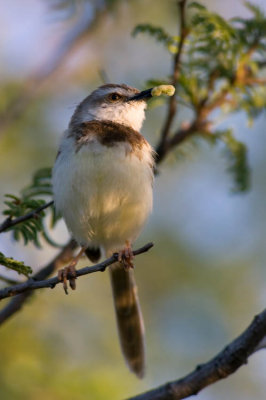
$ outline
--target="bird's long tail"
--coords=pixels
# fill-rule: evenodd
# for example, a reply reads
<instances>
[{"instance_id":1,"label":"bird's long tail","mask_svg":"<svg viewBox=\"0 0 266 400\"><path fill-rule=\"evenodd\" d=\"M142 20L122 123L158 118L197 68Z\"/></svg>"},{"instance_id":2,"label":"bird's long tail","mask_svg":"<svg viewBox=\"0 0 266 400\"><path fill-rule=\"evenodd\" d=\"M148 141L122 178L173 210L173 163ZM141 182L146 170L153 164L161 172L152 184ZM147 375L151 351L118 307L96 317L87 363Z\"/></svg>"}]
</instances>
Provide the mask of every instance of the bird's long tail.
<instances>
[{"instance_id":1,"label":"bird's long tail","mask_svg":"<svg viewBox=\"0 0 266 400\"><path fill-rule=\"evenodd\" d=\"M135 373L140 378L144 377L145 365L144 329L144 324L139 302L136 285L134 277L134 273L132 269L126 270L121 264L117 263L109 268L113 292L114 303L120 342L123 354L131 371Z\"/></svg>"}]
</instances>

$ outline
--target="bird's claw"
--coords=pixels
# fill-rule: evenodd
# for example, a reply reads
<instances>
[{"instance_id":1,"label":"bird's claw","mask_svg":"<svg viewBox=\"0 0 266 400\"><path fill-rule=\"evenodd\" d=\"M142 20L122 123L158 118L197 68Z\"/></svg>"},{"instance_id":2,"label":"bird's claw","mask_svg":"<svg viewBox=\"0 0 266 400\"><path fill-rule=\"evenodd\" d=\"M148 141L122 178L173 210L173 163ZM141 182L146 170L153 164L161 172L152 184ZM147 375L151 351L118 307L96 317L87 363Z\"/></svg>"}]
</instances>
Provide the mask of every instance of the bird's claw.
<instances>
[{"instance_id":1,"label":"bird's claw","mask_svg":"<svg viewBox=\"0 0 266 400\"><path fill-rule=\"evenodd\" d=\"M72 290L76 290L76 285L77 273L75 268L79 260L82 256L84 253L85 249L83 246L77 256L73 258L69 266L59 270L58 273L58 277L59 281L62 281L65 294L68 294L68 285L67 280L69 281L69 285Z\"/></svg>"},{"instance_id":2,"label":"bird's claw","mask_svg":"<svg viewBox=\"0 0 266 400\"><path fill-rule=\"evenodd\" d=\"M127 242L126 241L126 245L124 249L119 251L118 254L118 261L123 265L126 270L133 268L134 268L134 266L133 262L134 256L131 245Z\"/></svg>"},{"instance_id":3,"label":"bird's claw","mask_svg":"<svg viewBox=\"0 0 266 400\"><path fill-rule=\"evenodd\" d=\"M69 280L69 285L72 290L75 290L76 288L76 272L75 265L71 264L70 265L58 271L58 278L61 282L62 281L65 294L68 294L68 285L67 281Z\"/></svg>"}]
</instances>

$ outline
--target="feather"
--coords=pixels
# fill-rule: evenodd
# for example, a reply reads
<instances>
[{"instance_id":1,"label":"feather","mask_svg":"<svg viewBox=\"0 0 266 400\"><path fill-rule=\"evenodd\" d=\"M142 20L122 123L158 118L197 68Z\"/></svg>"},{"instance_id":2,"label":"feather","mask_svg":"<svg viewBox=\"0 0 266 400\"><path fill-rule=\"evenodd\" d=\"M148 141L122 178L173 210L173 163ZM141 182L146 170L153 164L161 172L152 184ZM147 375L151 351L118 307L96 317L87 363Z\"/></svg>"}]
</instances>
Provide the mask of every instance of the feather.
<instances>
[{"instance_id":1,"label":"feather","mask_svg":"<svg viewBox=\"0 0 266 400\"><path fill-rule=\"evenodd\" d=\"M144 377L145 367L145 355L144 332L144 324L138 297L136 284L135 282L133 270L131 269L126 270L126 269L118 263L109 268L112 286L115 311L120 342L123 354L128 365L131 371L135 373L140 378Z\"/></svg>"}]
</instances>

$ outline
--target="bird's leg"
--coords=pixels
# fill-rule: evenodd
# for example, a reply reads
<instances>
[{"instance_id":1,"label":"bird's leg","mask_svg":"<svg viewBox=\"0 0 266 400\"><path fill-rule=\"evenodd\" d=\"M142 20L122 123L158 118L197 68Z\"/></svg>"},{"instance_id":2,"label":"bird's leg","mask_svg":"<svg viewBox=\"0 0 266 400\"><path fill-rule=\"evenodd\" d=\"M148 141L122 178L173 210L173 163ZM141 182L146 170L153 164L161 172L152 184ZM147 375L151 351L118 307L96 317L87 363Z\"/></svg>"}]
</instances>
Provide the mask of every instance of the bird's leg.
<instances>
[{"instance_id":1,"label":"bird's leg","mask_svg":"<svg viewBox=\"0 0 266 400\"><path fill-rule=\"evenodd\" d=\"M130 242L127 239L124 249L119 251L118 254L118 260L124 267L126 269L134 268L133 261L134 256Z\"/></svg>"},{"instance_id":2,"label":"bird's leg","mask_svg":"<svg viewBox=\"0 0 266 400\"><path fill-rule=\"evenodd\" d=\"M76 290L76 281L75 283L76 277L76 270L75 268L79 260L82 256L86 250L83 246L80 251L72 260L68 266L58 271L58 278L61 282L62 280L64 290L67 295L68 293L68 288L67 281L69 278L69 284L72 290Z\"/></svg>"}]
</instances>

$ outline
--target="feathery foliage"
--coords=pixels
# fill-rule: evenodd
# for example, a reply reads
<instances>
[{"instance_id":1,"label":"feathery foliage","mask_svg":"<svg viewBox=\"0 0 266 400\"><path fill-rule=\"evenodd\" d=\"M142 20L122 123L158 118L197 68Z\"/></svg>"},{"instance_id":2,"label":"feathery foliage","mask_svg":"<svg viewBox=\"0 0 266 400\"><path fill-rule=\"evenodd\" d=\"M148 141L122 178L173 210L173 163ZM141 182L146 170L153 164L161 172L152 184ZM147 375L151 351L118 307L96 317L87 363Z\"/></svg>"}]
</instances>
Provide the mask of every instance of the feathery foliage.
<instances>
[{"instance_id":1,"label":"feathery foliage","mask_svg":"<svg viewBox=\"0 0 266 400\"><path fill-rule=\"evenodd\" d=\"M166 46L169 51L173 53L176 52L178 40L179 40L178 36L172 36L165 31L162 27L156 27L149 24L138 24L134 29L132 33L133 38L134 37L136 36L140 33L146 33L155 38L157 40L156 41L160 42Z\"/></svg>"},{"instance_id":2,"label":"feathery foliage","mask_svg":"<svg viewBox=\"0 0 266 400\"><path fill-rule=\"evenodd\" d=\"M23 238L25 246L30 240L38 247L40 247L40 241L39 243L38 233L42 231L43 227L42 219L45 215L44 212L41 212L34 217L19 224L9 228L13 233L13 238L17 241ZM20 197L10 194L4 196L8 199L3 202L7 207L2 213L12 219L16 218L21 217L35 210L46 203L44 200L37 200L30 198Z\"/></svg>"},{"instance_id":3,"label":"feathery foliage","mask_svg":"<svg viewBox=\"0 0 266 400\"><path fill-rule=\"evenodd\" d=\"M182 51L181 63L176 91L178 102L185 104L193 110L192 121L198 119L207 127L197 134L203 139L210 139L210 133L214 139L214 144L221 140L226 149L226 154L230 154L230 158L228 171L232 173L235 184L234 190L242 192L249 188L249 171L246 146L234 138L234 132L228 130L222 134L218 129L212 127L213 111L217 109L227 114L241 111L245 112L250 122L261 114L266 108L266 80L261 77L260 73L266 54L266 17L259 7L249 2L244 3L251 13L251 18L234 18L230 20L226 20L221 16L209 10L199 2L191 2L188 6L188 20L186 26L187 33ZM132 35L147 34L164 45L167 51L171 53L178 51L178 45L180 38L167 32L163 28L149 24L140 24L135 27ZM172 83L170 77L157 79L152 78L147 82L147 86Z\"/></svg>"},{"instance_id":4,"label":"feathery foliage","mask_svg":"<svg viewBox=\"0 0 266 400\"><path fill-rule=\"evenodd\" d=\"M228 170L233 175L234 179L234 183L233 192L242 192L246 191L249 187L250 183L250 173L247 161L247 148L245 144L239 141L234 137L231 129L215 133L216 137L223 141L226 144L225 153L229 161Z\"/></svg>"},{"instance_id":5,"label":"feathery foliage","mask_svg":"<svg viewBox=\"0 0 266 400\"><path fill-rule=\"evenodd\" d=\"M2 213L12 220L26 215L33 212L33 217L8 228L7 230L12 231L13 237L15 241L23 240L25 245L31 242L40 249L41 245L40 238L42 237L47 242L53 246L58 247L49 236L46 230L44 222L45 212L41 211L34 213L39 207L43 206L46 202L45 198L50 200L52 196L51 175L51 168L44 168L37 171L34 175L31 184L22 190L20 197L12 194L6 194L7 201L3 201L7 208ZM56 216L54 207L51 207L51 227L53 227L59 217Z\"/></svg>"}]
</instances>

